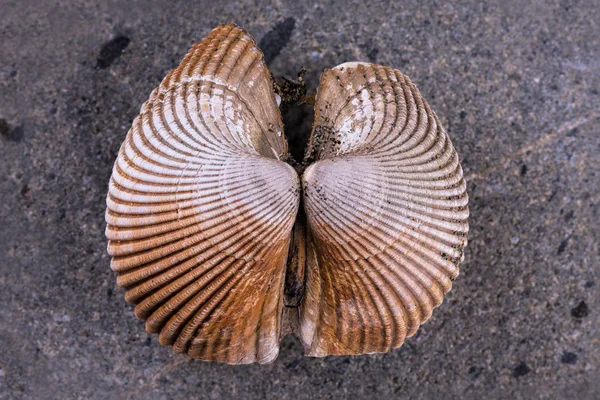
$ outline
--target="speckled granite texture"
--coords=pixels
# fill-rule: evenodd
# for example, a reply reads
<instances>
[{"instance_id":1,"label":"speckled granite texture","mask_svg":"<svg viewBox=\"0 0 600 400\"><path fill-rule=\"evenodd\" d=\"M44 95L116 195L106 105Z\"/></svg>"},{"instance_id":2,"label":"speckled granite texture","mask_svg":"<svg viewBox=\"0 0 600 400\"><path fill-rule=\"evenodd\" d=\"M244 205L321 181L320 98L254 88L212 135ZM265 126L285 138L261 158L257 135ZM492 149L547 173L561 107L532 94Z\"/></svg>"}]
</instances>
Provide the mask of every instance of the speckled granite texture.
<instances>
[{"instance_id":1,"label":"speckled granite texture","mask_svg":"<svg viewBox=\"0 0 600 400\"><path fill-rule=\"evenodd\" d=\"M238 398L258 399L371 398L443 398L600 399L600 225L600 5L598 1L505 1L501 2L391 1L325 1L316 6L303 1L186 1L0 0L0 353L0 399L121 399ZM287 338L274 365L237 367L192 361L160 346L134 317L109 267L104 230L105 197L113 160L130 124L145 99L169 69L176 66L189 47L219 23L232 21L246 28L260 41L275 76L292 75L306 65L308 85L314 90L322 69L350 60L371 61L399 68L416 83L446 126L463 161L471 200L470 241L461 273L447 299L419 333L398 350L384 355L319 359L303 358L299 341ZM311 111L303 109L287 116L288 132L299 137L309 133Z\"/></svg>"}]
</instances>

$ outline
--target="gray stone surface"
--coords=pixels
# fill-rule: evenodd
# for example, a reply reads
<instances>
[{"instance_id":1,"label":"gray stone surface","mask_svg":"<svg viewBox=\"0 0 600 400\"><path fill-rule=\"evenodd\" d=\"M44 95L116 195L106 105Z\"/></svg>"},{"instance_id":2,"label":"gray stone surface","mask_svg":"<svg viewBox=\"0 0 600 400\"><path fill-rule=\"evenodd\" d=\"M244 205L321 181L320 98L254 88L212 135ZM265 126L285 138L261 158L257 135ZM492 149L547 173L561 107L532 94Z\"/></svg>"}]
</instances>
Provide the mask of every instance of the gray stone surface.
<instances>
[{"instance_id":1,"label":"gray stone surface","mask_svg":"<svg viewBox=\"0 0 600 400\"><path fill-rule=\"evenodd\" d=\"M322 1L319 6L300 1L186 1L0 0L0 296L0 398L141 398L145 399L206 398L440 398L512 398L591 399L600 397L600 256L599 251L600 143L600 4L596 1L523 1L485 2L408 1L383 3L375 1ZM189 47L217 24L232 21L248 29L268 49L273 75L293 75L304 65L310 87L315 88L321 70L349 60L369 60L401 69L417 84L447 128L462 159L470 193L471 232L464 265L450 295L426 325L399 350L383 355L318 359L304 358L297 340L285 339L278 360L272 365L231 366L192 361L159 345L134 316L109 267L103 229L107 184L117 150L142 102L170 68L176 66ZM311 121L300 123L298 114L294 121L305 130L288 128L290 132L306 134Z\"/></svg>"}]
</instances>

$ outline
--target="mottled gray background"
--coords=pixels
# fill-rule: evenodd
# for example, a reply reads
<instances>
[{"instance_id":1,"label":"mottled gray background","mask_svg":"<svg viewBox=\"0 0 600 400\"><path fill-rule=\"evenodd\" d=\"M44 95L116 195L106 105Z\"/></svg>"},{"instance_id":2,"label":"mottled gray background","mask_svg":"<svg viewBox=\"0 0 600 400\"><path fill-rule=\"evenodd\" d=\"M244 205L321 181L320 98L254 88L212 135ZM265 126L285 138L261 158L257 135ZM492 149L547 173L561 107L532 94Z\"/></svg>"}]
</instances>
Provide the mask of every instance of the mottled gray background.
<instances>
[{"instance_id":1,"label":"mottled gray background","mask_svg":"<svg viewBox=\"0 0 600 400\"><path fill-rule=\"evenodd\" d=\"M0 379L0 398L120 399L225 398L419 398L522 398L591 399L600 397L599 271L600 125L600 5L598 1L449 2L445 1L322 1L319 6L299 1L186 1L0 0ZM105 197L113 160L130 124L145 99L169 69L176 66L189 47L220 23L233 21L246 28L262 43L274 76L293 75L303 66L308 67L308 83L313 90L323 69L350 60L371 61L399 68L416 83L446 126L463 161L470 197L470 241L461 273L446 301L419 333L398 350L384 355L319 359L304 358L298 341L285 339L278 360L272 365L231 366L193 361L160 346L133 315L109 267L104 231ZM308 134L311 112L304 109L286 117L287 131L299 137Z\"/></svg>"}]
</instances>

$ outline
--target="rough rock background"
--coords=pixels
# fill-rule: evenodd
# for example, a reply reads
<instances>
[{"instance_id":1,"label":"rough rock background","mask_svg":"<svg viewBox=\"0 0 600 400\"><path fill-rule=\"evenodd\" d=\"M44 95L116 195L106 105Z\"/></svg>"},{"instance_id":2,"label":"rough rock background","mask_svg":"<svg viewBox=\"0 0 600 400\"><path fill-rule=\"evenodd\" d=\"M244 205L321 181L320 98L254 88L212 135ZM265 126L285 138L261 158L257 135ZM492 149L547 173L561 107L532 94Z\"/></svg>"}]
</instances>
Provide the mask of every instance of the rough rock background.
<instances>
[{"instance_id":1,"label":"rough rock background","mask_svg":"<svg viewBox=\"0 0 600 400\"><path fill-rule=\"evenodd\" d=\"M338 1L204 1L0 0L0 376L0 399L67 399L286 398L515 398L600 399L600 252L599 248L600 150L600 4L597 0L581 1ZM471 202L470 241L461 273L446 301L416 336L390 354L319 359L303 358L300 343L290 337L284 340L278 360L272 365L231 366L191 361L160 346L134 317L110 269L103 229L107 184L119 145L140 106L170 68L175 67L191 45L219 23L233 21L248 29L263 46L274 75L294 75L303 66L309 67L308 82L313 90L323 69L354 59L395 66L411 77L445 124L463 161ZM305 108L286 116L289 134L308 135L311 112Z\"/></svg>"}]
</instances>

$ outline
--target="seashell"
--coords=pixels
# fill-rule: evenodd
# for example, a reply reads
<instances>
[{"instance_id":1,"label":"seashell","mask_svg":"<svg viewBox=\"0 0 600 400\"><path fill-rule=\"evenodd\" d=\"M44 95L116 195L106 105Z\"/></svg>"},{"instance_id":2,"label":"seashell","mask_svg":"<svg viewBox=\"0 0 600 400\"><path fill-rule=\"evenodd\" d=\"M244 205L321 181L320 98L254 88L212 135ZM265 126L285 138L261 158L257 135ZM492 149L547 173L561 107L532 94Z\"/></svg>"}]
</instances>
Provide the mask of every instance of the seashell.
<instances>
[{"instance_id":1,"label":"seashell","mask_svg":"<svg viewBox=\"0 0 600 400\"><path fill-rule=\"evenodd\" d=\"M309 356L382 352L398 347L430 317L433 308L439 306L457 272L467 242L468 216L466 188L458 158L443 127L413 84L397 70L373 64L347 63L324 72L317 92L315 121L305 162L311 163L300 178L290 161L272 80L262 54L249 34L235 25L221 25L193 47L177 68L171 71L143 105L118 153L109 185L106 214L108 247L118 284L126 289L125 299L135 305L135 316L146 320L146 330L159 334L159 342L196 358L233 364L272 362L278 355L280 338L289 332L299 336Z\"/></svg>"},{"instance_id":2,"label":"seashell","mask_svg":"<svg viewBox=\"0 0 600 400\"><path fill-rule=\"evenodd\" d=\"M398 347L426 321L451 287L451 280L458 275L458 264L463 260L463 250L467 243L468 215L466 187L458 157L438 118L409 79L397 70L374 64L350 62L324 72L318 88L309 154L316 162L306 169L302 177L304 206L309 228L306 292L300 311L300 337L309 356L317 356L385 352Z\"/></svg>"},{"instance_id":3,"label":"seashell","mask_svg":"<svg viewBox=\"0 0 600 400\"><path fill-rule=\"evenodd\" d=\"M142 107L120 150L110 181L106 212L108 251L113 258L111 268L118 273L117 283L126 288L126 300L135 304L135 315L146 320L146 330L159 334L159 342L197 358L231 363L270 362L277 356L282 312L282 291L290 234L299 203L299 176L285 161L287 147L268 69L252 38L240 28L228 25L218 27L191 49L178 67L170 72Z\"/></svg>"}]
</instances>

